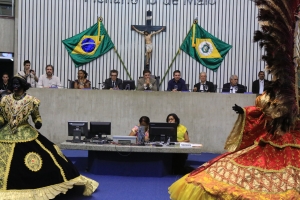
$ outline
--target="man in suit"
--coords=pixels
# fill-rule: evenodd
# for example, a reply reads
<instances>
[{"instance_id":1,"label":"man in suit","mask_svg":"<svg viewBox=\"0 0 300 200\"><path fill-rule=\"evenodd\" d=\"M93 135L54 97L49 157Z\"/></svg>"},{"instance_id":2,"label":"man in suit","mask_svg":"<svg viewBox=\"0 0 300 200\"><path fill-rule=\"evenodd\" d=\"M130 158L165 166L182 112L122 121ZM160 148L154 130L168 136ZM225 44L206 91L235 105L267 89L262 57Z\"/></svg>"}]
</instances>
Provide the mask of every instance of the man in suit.
<instances>
[{"instance_id":1,"label":"man in suit","mask_svg":"<svg viewBox=\"0 0 300 200\"><path fill-rule=\"evenodd\" d=\"M226 83L223 85L222 92L238 93L242 93L246 92L246 87L244 85L238 84L238 76L236 75L231 75L230 79L230 83Z\"/></svg>"},{"instance_id":2,"label":"man in suit","mask_svg":"<svg viewBox=\"0 0 300 200\"><path fill-rule=\"evenodd\" d=\"M137 83L137 90L141 91L148 90L157 91L157 86L156 79L155 79L151 77L151 73L150 70L146 69L143 72L143 78L140 78Z\"/></svg>"},{"instance_id":3,"label":"man in suit","mask_svg":"<svg viewBox=\"0 0 300 200\"><path fill-rule=\"evenodd\" d=\"M252 85L252 93L261 94L262 94L266 86L268 85L269 81L265 79L265 75L264 71L260 71L258 74L258 78L260 79L255 80Z\"/></svg>"},{"instance_id":4,"label":"man in suit","mask_svg":"<svg viewBox=\"0 0 300 200\"><path fill-rule=\"evenodd\" d=\"M173 73L173 79L172 79L168 82L168 86L167 90L170 91L174 92L183 91L189 91L186 86L185 80L181 78L181 72L179 70L175 70Z\"/></svg>"},{"instance_id":5,"label":"man in suit","mask_svg":"<svg viewBox=\"0 0 300 200\"><path fill-rule=\"evenodd\" d=\"M123 89L123 85L122 80L117 78L118 76L118 71L113 69L113 70L110 71L110 78L106 79L104 85L105 83L105 87L102 89L108 89L112 90L117 89Z\"/></svg>"},{"instance_id":6,"label":"man in suit","mask_svg":"<svg viewBox=\"0 0 300 200\"><path fill-rule=\"evenodd\" d=\"M199 74L199 78L200 82L194 85L193 93L194 92L215 92L214 84L211 82L207 81L207 76L206 72L202 72Z\"/></svg>"}]
</instances>

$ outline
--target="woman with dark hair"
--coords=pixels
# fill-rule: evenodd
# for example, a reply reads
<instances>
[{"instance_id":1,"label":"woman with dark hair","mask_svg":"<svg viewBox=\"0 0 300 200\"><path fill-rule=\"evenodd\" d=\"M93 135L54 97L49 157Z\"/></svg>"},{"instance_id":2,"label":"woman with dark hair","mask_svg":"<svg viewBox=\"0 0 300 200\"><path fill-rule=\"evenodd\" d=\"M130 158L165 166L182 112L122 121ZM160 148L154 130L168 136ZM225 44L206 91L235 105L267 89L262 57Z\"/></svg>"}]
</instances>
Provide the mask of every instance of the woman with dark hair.
<instances>
[{"instance_id":1,"label":"woman with dark hair","mask_svg":"<svg viewBox=\"0 0 300 200\"><path fill-rule=\"evenodd\" d=\"M78 78L79 79L75 80L74 85L74 89L78 89L91 88L91 83L87 78L88 74L84 69L83 71L82 69L78 71Z\"/></svg>"},{"instance_id":2,"label":"woman with dark hair","mask_svg":"<svg viewBox=\"0 0 300 200\"><path fill-rule=\"evenodd\" d=\"M134 126L131 131L129 135L130 136L137 136L139 126L144 126L145 128L145 141L149 141L149 125L150 121L149 117L145 116L142 116L139 120L139 124L138 126Z\"/></svg>"},{"instance_id":3,"label":"woman with dark hair","mask_svg":"<svg viewBox=\"0 0 300 200\"><path fill-rule=\"evenodd\" d=\"M180 124L180 120L176 114L174 113L172 113L167 116L166 121L168 123L176 123L177 125L177 141L180 142L190 142L190 140L188 134L187 129L184 125Z\"/></svg>"},{"instance_id":4,"label":"woman with dark hair","mask_svg":"<svg viewBox=\"0 0 300 200\"><path fill-rule=\"evenodd\" d=\"M37 131L42 125L42 120L39 111L39 107L40 101L36 98L25 93L30 87L25 78L18 75L12 78L11 90L13 91L13 94L5 96L1 99L0 108L0 181L0 197L7 199L52 199L61 193L65 194L70 189L77 185L81 185L85 187L83 195L88 196L92 194L98 186L98 183L91 179L80 175L70 160L64 156L59 147L51 142ZM35 126L35 128L28 123L30 115Z\"/></svg>"}]
</instances>

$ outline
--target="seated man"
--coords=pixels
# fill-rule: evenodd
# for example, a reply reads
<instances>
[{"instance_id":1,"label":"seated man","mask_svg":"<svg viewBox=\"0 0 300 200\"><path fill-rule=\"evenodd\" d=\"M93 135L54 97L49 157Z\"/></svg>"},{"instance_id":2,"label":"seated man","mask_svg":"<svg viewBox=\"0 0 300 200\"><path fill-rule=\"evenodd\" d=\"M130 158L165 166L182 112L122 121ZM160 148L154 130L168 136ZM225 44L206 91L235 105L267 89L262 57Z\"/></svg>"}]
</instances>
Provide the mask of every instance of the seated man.
<instances>
[{"instance_id":1,"label":"seated man","mask_svg":"<svg viewBox=\"0 0 300 200\"><path fill-rule=\"evenodd\" d=\"M230 79L230 83L227 83L223 85L222 93L223 92L238 93L242 93L246 92L246 87L244 85L238 84L238 76L236 75L231 75Z\"/></svg>"},{"instance_id":2,"label":"seated man","mask_svg":"<svg viewBox=\"0 0 300 200\"><path fill-rule=\"evenodd\" d=\"M55 68L51 65L47 65L45 69L46 69L46 74L40 76L38 83L38 88L62 88L60 81L60 79L56 76L53 75L54 69Z\"/></svg>"},{"instance_id":3,"label":"seated man","mask_svg":"<svg viewBox=\"0 0 300 200\"><path fill-rule=\"evenodd\" d=\"M268 85L269 81L265 79L263 78L265 78L265 74L264 71L260 71L258 74L259 79L255 80L252 85L252 93L261 94L262 94L266 86Z\"/></svg>"},{"instance_id":4,"label":"seated man","mask_svg":"<svg viewBox=\"0 0 300 200\"><path fill-rule=\"evenodd\" d=\"M143 78L140 78L137 83L137 90L141 91L148 90L157 91L157 86L156 79L155 79L151 77L151 73L150 70L146 69L143 72Z\"/></svg>"},{"instance_id":5,"label":"seated man","mask_svg":"<svg viewBox=\"0 0 300 200\"><path fill-rule=\"evenodd\" d=\"M215 92L214 84L211 82L207 81L207 76L206 72L202 72L199 74L199 78L200 82L194 85L193 93L194 92Z\"/></svg>"},{"instance_id":6,"label":"seated man","mask_svg":"<svg viewBox=\"0 0 300 200\"><path fill-rule=\"evenodd\" d=\"M173 73L173 79L172 79L168 82L168 86L167 90L170 91L176 92L177 91L188 91L188 89L186 87L185 79L184 81L181 77L181 72L179 70L175 70Z\"/></svg>"},{"instance_id":7,"label":"seated man","mask_svg":"<svg viewBox=\"0 0 300 200\"><path fill-rule=\"evenodd\" d=\"M36 86L37 81L38 83L38 76L37 78L35 71L29 67L31 67L31 64L29 60L25 60L23 64L24 68L24 70L23 71L19 71L18 74L21 76L25 77L25 78L30 85L35 88Z\"/></svg>"},{"instance_id":8,"label":"seated man","mask_svg":"<svg viewBox=\"0 0 300 200\"><path fill-rule=\"evenodd\" d=\"M118 89L123 89L123 86L122 79L118 79L117 76L118 78L118 71L113 69L113 70L110 71L110 78L106 79L104 85L105 83L105 87L102 89L111 89L109 90Z\"/></svg>"}]
</instances>

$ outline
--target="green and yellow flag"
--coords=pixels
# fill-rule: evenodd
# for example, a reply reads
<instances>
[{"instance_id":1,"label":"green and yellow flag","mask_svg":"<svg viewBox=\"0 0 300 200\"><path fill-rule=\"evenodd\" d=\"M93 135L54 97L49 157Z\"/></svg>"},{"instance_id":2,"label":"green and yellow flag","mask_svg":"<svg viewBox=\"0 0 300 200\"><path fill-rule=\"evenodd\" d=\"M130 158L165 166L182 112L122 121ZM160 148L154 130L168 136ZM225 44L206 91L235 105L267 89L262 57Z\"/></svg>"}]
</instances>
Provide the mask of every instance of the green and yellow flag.
<instances>
[{"instance_id":1,"label":"green and yellow flag","mask_svg":"<svg viewBox=\"0 0 300 200\"><path fill-rule=\"evenodd\" d=\"M191 29L180 47L181 50L185 52L190 56L206 67L216 72L221 63L228 52L232 47L232 46L224 42L212 35L201 27L196 23L194 23Z\"/></svg>"},{"instance_id":2,"label":"green and yellow flag","mask_svg":"<svg viewBox=\"0 0 300 200\"><path fill-rule=\"evenodd\" d=\"M102 55L106 53L114 47L114 45L105 28L103 24L101 19L98 19L98 22L86 30L74 36L69 38L62 41L65 47L76 66L77 67L81 66L94 60Z\"/></svg>"}]
</instances>

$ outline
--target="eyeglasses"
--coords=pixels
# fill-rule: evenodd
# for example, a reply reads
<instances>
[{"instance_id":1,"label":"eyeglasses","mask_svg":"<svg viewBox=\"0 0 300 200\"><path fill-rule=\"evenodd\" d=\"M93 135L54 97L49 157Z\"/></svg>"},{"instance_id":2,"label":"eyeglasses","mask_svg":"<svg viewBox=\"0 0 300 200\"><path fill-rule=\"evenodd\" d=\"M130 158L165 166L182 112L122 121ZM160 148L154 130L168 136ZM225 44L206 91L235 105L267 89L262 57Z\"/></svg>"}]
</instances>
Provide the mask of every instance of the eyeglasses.
<instances>
[{"instance_id":1,"label":"eyeglasses","mask_svg":"<svg viewBox=\"0 0 300 200\"><path fill-rule=\"evenodd\" d=\"M118 76L116 75L110 75L113 76Z\"/></svg>"},{"instance_id":2,"label":"eyeglasses","mask_svg":"<svg viewBox=\"0 0 300 200\"><path fill-rule=\"evenodd\" d=\"M239 80L237 79L232 79L235 80Z\"/></svg>"}]
</instances>

